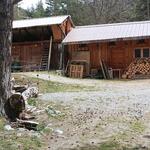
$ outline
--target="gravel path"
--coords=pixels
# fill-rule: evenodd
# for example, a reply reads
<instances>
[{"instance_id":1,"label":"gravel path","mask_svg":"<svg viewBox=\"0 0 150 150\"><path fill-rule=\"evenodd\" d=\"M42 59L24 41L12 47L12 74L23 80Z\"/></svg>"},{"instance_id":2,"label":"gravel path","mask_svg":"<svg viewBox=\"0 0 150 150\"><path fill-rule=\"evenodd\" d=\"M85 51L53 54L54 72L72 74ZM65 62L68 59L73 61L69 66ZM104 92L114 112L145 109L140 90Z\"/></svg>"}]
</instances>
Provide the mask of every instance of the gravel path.
<instances>
[{"instance_id":1,"label":"gravel path","mask_svg":"<svg viewBox=\"0 0 150 150\"><path fill-rule=\"evenodd\" d=\"M141 87L135 87L135 89L129 89L124 87L117 89L115 89L115 84L113 89L111 88L104 91L81 92L72 92L44 94L44 95L40 97L43 100L57 102L63 103L65 105L70 105L77 111L78 107L84 110L90 107L90 109L99 109L110 113L110 114L121 111L130 113L129 110L132 111L131 115L135 116L140 117L145 114L145 113L150 112L150 88L146 89L144 89Z\"/></svg>"},{"instance_id":2,"label":"gravel path","mask_svg":"<svg viewBox=\"0 0 150 150\"><path fill-rule=\"evenodd\" d=\"M124 81L113 81L91 80L86 79L80 80L76 79L72 79L51 75L50 80L52 81L70 84L77 84L89 86L95 86L97 90L96 91L82 92L75 92L51 93L45 94L40 97L43 101L48 101L53 102L60 103L65 106L69 106L70 110L70 117L63 122L62 128L65 132L65 138L59 141L49 143L53 145L53 149L65 149L78 146L78 144L73 142L78 140L81 146L91 142L98 144L107 139L115 135L126 132L128 133L127 142L126 144L137 145L143 145L147 148L150 148L149 139L142 138L146 134L150 134L150 116L150 80ZM145 128L143 132L139 134L138 132L134 133L130 132L132 123L137 122L145 125ZM48 75L40 74L38 78L49 80ZM37 75L29 73L28 75L33 77ZM83 136L83 132L88 135L89 136ZM98 123L100 127L97 128Z\"/></svg>"}]
</instances>

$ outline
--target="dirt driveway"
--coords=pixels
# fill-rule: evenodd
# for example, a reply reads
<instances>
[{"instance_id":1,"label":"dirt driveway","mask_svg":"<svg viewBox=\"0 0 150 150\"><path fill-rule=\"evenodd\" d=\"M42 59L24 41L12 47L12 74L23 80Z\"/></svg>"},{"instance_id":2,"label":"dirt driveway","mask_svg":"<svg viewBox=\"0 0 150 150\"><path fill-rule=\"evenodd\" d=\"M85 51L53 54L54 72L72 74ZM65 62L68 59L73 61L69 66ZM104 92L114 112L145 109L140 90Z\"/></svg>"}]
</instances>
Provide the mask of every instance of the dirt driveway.
<instances>
[{"instance_id":1,"label":"dirt driveway","mask_svg":"<svg viewBox=\"0 0 150 150\"><path fill-rule=\"evenodd\" d=\"M49 149L61 149L98 149L107 150L112 149L116 150L127 149L150 149L150 80L123 81L113 81L91 80L86 79L80 80L76 79L72 79L51 75L50 78L51 81L64 83L69 84L78 84L86 86L93 87L93 90L86 92L82 91L78 92L48 93L41 96L40 99L58 104L61 104L64 108L68 109L68 117L62 121L52 122L53 126L57 127L64 132L61 136L53 136L49 143ZM48 75L44 74L40 74L39 78L47 80L49 79ZM33 73L26 74L31 77L35 77L37 75Z\"/></svg>"}]
</instances>

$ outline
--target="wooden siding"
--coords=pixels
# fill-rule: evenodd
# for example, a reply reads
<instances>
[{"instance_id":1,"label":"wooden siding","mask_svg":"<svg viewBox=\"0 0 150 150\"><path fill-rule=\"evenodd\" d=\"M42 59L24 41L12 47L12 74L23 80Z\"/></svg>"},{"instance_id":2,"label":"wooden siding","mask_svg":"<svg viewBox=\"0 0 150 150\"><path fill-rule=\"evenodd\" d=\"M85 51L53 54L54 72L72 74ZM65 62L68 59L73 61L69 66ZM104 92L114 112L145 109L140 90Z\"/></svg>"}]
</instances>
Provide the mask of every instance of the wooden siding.
<instances>
[{"instance_id":1,"label":"wooden siding","mask_svg":"<svg viewBox=\"0 0 150 150\"><path fill-rule=\"evenodd\" d=\"M35 41L35 43L17 44L14 43L12 47L12 60L16 60L16 59L20 62L22 66L34 64L40 65L41 60L42 56L42 48L43 50L42 46L44 46L40 43L36 43Z\"/></svg>"},{"instance_id":2,"label":"wooden siding","mask_svg":"<svg viewBox=\"0 0 150 150\"><path fill-rule=\"evenodd\" d=\"M145 39L145 42L143 43L139 43L139 40L121 41L116 41L114 45L108 42L91 43L87 44L86 45L84 48L81 48L82 46L78 44L70 45L68 47L69 57L70 61L72 59L71 56L74 51L83 51L85 50L90 52L90 68L93 69L99 69L100 67L100 59L104 61L107 65L109 67L115 69L121 69L122 72L126 69L133 60L134 58L134 49L137 48L149 47L150 49L150 39Z\"/></svg>"},{"instance_id":3,"label":"wooden siding","mask_svg":"<svg viewBox=\"0 0 150 150\"><path fill-rule=\"evenodd\" d=\"M25 68L28 68L33 65L41 67L40 66L41 61L43 54L44 56L45 49L48 49L49 51L49 41L41 41L39 42L29 42L17 43L13 43L12 50L12 61L14 60L18 60L21 64L23 66L23 70L25 71L29 71ZM59 65L59 51L58 44L60 43L55 43L55 41L52 45L51 63L50 68L53 69L58 69Z\"/></svg>"},{"instance_id":4,"label":"wooden siding","mask_svg":"<svg viewBox=\"0 0 150 150\"><path fill-rule=\"evenodd\" d=\"M23 66L23 70L25 70L26 66L29 66L33 64L40 66L41 61L44 56L44 55L48 55L49 47L50 37L53 36L52 49L51 56L51 60L50 69L58 69L60 64L60 45L62 41L67 34L71 29L73 26L73 25L69 17L60 25L53 25L42 27L36 27L26 28L14 29L13 32L13 37L12 56L12 61L14 60L18 60L21 64Z\"/></svg>"},{"instance_id":5,"label":"wooden siding","mask_svg":"<svg viewBox=\"0 0 150 150\"><path fill-rule=\"evenodd\" d=\"M72 24L70 20L71 19L68 19L66 20L60 25L52 25L51 27L53 34L54 41L62 41L64 38L68 33L68 31L69 33L72 27Z\"/></svg>"}]
</instances>

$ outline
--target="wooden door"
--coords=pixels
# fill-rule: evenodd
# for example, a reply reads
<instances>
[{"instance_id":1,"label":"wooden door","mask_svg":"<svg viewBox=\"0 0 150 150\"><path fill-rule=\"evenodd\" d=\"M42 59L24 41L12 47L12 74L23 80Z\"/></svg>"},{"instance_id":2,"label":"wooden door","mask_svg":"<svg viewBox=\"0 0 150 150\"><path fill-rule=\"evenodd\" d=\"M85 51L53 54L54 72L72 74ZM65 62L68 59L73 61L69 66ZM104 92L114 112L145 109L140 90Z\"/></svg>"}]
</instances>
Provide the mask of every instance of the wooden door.
<instances>
[{"instance_id":1,"label":"wooden door","mask_svg":"<svg viewBox=\"0 0 150 150\"><path fill-rule=\"evenodd\" d=\"M126 65L125 54L125 49L122 47L114 47L110 49L110 66L114 69L124 69L125 65Z\"/></svg>"}]
</instances>

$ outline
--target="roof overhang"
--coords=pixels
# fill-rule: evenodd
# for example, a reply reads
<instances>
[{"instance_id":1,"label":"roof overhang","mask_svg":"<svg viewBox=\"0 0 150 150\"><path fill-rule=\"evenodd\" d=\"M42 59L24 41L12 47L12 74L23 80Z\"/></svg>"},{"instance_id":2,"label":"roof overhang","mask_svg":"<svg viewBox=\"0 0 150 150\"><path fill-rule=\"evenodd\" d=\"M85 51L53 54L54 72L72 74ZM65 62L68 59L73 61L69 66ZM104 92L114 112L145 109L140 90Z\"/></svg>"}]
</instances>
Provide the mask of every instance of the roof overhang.
<instances>
[{"instance_id":1,"label":"roof overhang","mask_svg":"<svg viewBox=\"0 0 150 150\"><path fill-rule=\"evenodd\" d=\"M124 41L136 40L145 39L149 39L150 37L150 36L145 36L141 37L135 37L123 38L113 39L101 40L97 40L83 41L69 42L64 42L61 44L65 45L69 45L80 44L84 44L99 43L109 42Z\"/></svg>"},{"instance_id":2,"label":"roof overhang","mask_svg":"<svg viewBox=\"0 0 150 150\"><path fill-rule=\"evenodd\" d=\"M95 25L77 27L71 30L69 34L67 35L63 41L64 46L65 45L70 44L74 44L81 43L79 44L86 43L93 43L111 41L130 40L132 40L150 38L150 21L142 21L138 22L134 22L118 23L111 24Z\"/></svg>"},{"instance_id":3,"label":"roof overhang","mask_svg":"<svg viewBox=\"0 0 150 150\"><path fill-rule=\"evenodd\" d=\"M27 28L42 27L54 25L60 25L65 21L68 19L69 19L73 27L74 27L73 20L72 22L71 16L67 15L68 16L55 16L51 17L39 18L30 19L18 20L14 20L13 23L13 29L18 29Z\"/></svg>"}]
</instances>

